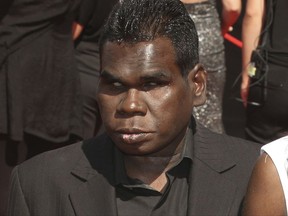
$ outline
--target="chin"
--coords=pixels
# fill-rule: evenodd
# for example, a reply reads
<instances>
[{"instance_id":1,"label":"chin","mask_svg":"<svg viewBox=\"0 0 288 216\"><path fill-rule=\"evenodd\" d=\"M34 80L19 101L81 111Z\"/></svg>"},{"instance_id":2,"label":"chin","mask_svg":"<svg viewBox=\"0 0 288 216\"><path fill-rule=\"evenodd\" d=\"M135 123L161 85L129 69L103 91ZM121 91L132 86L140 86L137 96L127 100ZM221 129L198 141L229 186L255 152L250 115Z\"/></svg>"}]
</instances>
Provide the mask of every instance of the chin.
<instances>
[{"instance_id":1,"label":"chin","mask_svg":"<svg viewBox=\"0 0 288 216\"><path fill-rule=\"evenodd\" d=\"M155 152L151 151L153 150L148 149L143 146L143 142L142 144L131 144L120 143L116 144L115 144L118 149L123 153L127 155L134 156L142 156L149 155Z\"/></svg>"}]
</instances>

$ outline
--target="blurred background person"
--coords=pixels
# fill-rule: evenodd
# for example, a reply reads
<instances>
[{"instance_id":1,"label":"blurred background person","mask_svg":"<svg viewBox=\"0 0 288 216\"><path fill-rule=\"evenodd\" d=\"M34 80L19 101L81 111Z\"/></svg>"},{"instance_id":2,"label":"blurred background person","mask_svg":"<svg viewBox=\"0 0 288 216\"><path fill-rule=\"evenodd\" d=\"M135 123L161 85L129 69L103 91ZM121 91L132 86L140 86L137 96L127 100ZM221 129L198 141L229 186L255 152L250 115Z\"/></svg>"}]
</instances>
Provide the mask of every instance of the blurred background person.
<instances>
[{"instance_id":1,"label":"blurred background person","mask_svg":"<svg viewBox=\"0 0 288 216\"><path fill-rule=\"evenodd\" d=\"M248 0L242 27L243 51L242 66L243 70L242 75L241 96L246 108L246 138L264 144L284 136L288 134L288 102L287 98L288 86L288 39L287 21L288 0L273 0L269 1L261 0ZM251 79L248 74L252 50L255 50L258 45L262 46L261 50L265 61L262 65L265 65L264 69L269 69L264 73L260 76L261 85L257 85L250 83ZM254 105L255 101L259 101L258 106Z\"/></svg>"},{"instance_id":2,"label":"blurred background person","mask_svg":"<svg viewBox=\"0 0 288 216\"><path fill-rule=\"evenodd\" d=\"M74 141L74 138L82 136L80 119L81 115L81 105L79 76L76 69L73 46L72 33L72 24L75 17L75 12L81 0L67 1L33 1L29 4L24 0L14 0L7 14L1 21L0 40L1 53L0 66L0 102L0 133L5 142L8 140L19 142L24 141L27 145L27 159L45 150L52 149L57 147Z\"/></svg>"},{"instance_id":3,"label":"blurred background person","mask_svg":"<svg viewBox=\"0 0 288 216\"><path fill-rule=\"evenodd\" d=\"M80 6L79 13L74 24L73 37L75 41L75 51L78 69L80 75L83 103L83 135L85 140L103 132L102 123L101 118L99 114L98 105L95 97L99 78L100 65L98 41L104 22L108 16L113 7L119 0L84 0Z\"/></svg>"},{"instance_id":4,"label":"blurred background person","mask_svg":"<svg viewBox=\"0 0 288 216\"><path fill-rule=\"evenodd\" d=\"M1 15L0 32L0 144L2 149L6 148L3 160L9 167L21 162L18 155L25 155L16 148L25 145L26 159L45 151L67 145L81 139L82 134L81 117L82 113L79 75L75 64L74 49L72 34L72 24L75 19L75 14L81 0L28 0L13 0ZM1 187L0 211L1 216L7 199L8 181L10 172L9 168L1 166Z\"/></svg>"},{"instance_id":5,"label":"blurred background person","mask_svg":"<svg viewBox=\"0 0 288 216\"><path fill-rule=\"evenodd\" d=\"M223 36L233 25L237 20L241 11L241 0L222 0L222 9L221 20L220 20L216 5L216 0L208 0L202 1L196 0L181 0L184 4L191 17L195 23L199 38L199 43L200 61L204 66L208 73L207 88L207 100L205 104L195 109L195 116L198 121L213 131L223 134L224 130L222 119L222 112L223 94L225 83L225 75L226 71L225 60L225 53L223 41Z\"/></svg>"}]
</instances>

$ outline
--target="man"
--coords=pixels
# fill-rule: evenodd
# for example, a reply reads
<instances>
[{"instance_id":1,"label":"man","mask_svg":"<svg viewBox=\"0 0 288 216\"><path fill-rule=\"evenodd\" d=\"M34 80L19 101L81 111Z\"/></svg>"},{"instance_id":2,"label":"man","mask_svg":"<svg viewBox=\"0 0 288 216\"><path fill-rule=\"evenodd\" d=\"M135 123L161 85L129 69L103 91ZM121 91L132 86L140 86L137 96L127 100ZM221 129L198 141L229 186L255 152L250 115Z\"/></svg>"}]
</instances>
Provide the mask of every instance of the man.
<instances>
[{"instance_id":1,"label":"man","mask_svg":"<svg viewBox=\"0 0 288 216\"><path fill-rule=\"evenodd\" d=\"M237 215L245 192L248 180L259 150L258 145L250 142L214 133L197 124L192 116L193 107L203 104L205 100L206 74L203 68L198 62L198 39L194 24L182 3L177 0L124 0L114 8L104 28L100 42L101 72L97 98L103 123L107 132L101 136L67 147L40 155L14 169L12 180L10 203L8 211L9 215L151 215Z\"/></svg>"}]
</instances>

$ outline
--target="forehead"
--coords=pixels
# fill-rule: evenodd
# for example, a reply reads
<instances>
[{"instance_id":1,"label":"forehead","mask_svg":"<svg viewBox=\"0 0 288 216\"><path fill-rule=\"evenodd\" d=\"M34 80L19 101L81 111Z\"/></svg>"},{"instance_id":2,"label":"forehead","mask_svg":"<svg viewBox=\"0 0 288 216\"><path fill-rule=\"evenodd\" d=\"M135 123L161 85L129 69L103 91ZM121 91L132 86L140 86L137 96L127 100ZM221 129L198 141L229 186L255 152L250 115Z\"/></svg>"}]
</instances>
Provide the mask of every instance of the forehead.
<instances>
[{"instance_id":1,"label":"forehead","mask_svg":"<svg viewBox=\"0 0 288 216\"><path fill-rule=\"evenodd\" d=\"M156 54L160 54L165 52L168 51L171 53L175 54L174 47L170 39L169 39L165 37L160 37L151 41L135 42L129 43L123 42L117 43L119 42L112 42L108 41L104 44L102 52L102 55L104 55L108 52L119 52L120 50L124 52L124 51L133 49L136 50L138 55L141 54L151 55L152 50L153 51L158 53Z\"/></svg>"},{"instance_id":2,"label":"forehead","mask_svg":"<svg viewBox=\"0 0 288 216\"><path fill-rule=\"evenodd\" d=\"M136 69L140 71L143 70L155 69L162 70L175 70L175 68L179 69L176 63L176 57L174 48L171 41L166 38L158 38L154 40L147 42L142 42L130 44L125 43L107 42L103 47L101 59L101 71L105 70L112 71L116 70L120 68L128 70L130 69L134 70Z\"/></svg>"}]
</instances>

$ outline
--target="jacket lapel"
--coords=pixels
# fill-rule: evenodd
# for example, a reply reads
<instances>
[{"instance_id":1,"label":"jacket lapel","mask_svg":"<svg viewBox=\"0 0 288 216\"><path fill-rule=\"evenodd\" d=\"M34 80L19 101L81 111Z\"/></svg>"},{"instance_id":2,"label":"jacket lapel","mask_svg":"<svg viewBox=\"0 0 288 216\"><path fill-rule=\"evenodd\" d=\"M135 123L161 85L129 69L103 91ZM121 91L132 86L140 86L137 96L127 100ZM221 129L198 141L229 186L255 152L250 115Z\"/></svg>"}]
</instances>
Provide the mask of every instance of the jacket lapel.
<instances>
[{"instance_id":1,"label":"jacket lapel","mask_svg":"<svg viewBox=\"0 0 288 216\"><path fill-rule=\"evenodd\" d=\"M225 215L229 215L229 211L233 201L233 196L230 195L236 193L236 186L231 182L220 176L220 174L214 171L214 172L201 162L196 160L193 166L193 171L190 191L189 196L189 206L188 215L219 215L223 216Z\"/></svg>"},{"instance_id":2,"label":"jacket lapel","mask_svg":"<svg viewBox=\"0 0 288 216\"><path fill-rule=\"evenodd\" d=\"M193 163L190 180L189 203L188 215L229 215L230 208L233 202L233 198L236 193L237 189L236 185L225 177L225 172L234 167L236 163L233 157L229 152L227 145L223 145L223 140L216 140L220 138L198 124L197 132L194 136L194 154Z\"/></svg>"},{"instance_id":3,"label":"jacket lapel","mask_svg":"<svg viewBox=\"0 0 288 216\"><path fill-rule=\"evenodd\" d=\"M79 186L75 190L71 191L70 196L70 200L76 215L79 216L90 216L117 215L116 206L116 200L115 189L113 181L114 181L113 154L113 146L107 138L99 140L98 139L94 139L84 142L82 149L83 149L84 154L82 158L78 163L76 167L72 170L71 174L74 176L76 181L80 181Z\"/></svg>"},{"instance_id":4,"label":"jacket lapel","mask_svg":"<svg viewBox=\"0 0 288 216\"><path fill-rule=\"evenodd\" d=\"M116 211L116 207L115 188L109 185L107 181L100 176L95 176L90 179L70 194L70 199L76 215L79 216L94 216L113 215L117 215Z\"/></svg>"}]
</instances>

